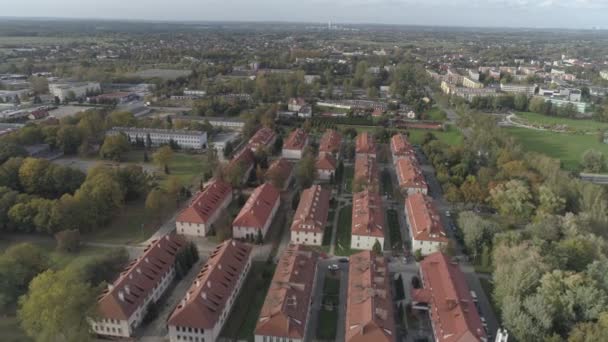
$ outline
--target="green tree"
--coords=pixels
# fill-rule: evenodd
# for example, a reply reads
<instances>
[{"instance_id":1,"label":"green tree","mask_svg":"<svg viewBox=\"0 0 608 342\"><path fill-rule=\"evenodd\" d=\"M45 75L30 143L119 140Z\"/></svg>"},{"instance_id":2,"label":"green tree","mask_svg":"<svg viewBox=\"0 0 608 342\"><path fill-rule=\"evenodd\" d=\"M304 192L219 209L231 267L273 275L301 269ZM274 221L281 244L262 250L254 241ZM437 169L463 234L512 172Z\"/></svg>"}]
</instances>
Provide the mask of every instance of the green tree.
<instances>
[{"instance_id":1,"label":"green tree","mask_svg":"<svg viewBox=\"0 0 608 342\"><path fill-rule=\"evenodd\" d=\"M55 234L55 238L57 242L57 250L65 252L75 252L79 249L81 241L81 236L79 231L74 229L75 230L64 230L59 232Z\"/></svg>"},{"instance_id":2,"label":"green tree","mask_svg":"<svg viewBox=\"0 0 608 342\"><path fill-rule=\"evenodd\" d=\"M302 189L303 188L309 188L317 177L316 173L315 160L312 155L305 155L300 161L297 167L296 174L296 178Z\"/></svg>"},{"instance_id":3,"label":"green tree","mask_svg":"<svg viewBox=\"0 0 608 342\"><path fill-rule=\"evenodd\" d=\"M146 209L151 216L156 216L158 220L162 217L163 209L167 203L166 202L166 193L161 189L154 189L150 191L146 199L145 204Z\"/></svg>"},{"instance_id":4,"label":"green tree","mask_svg":"<svg viewBox=\"0 0 608 342\"><path fill-rule=\"evenodd\" d=\"M130 145L128 141L126 136L122 134L107 136L100 150L100 154L102 158L106 159L110 159L116 161L121 161L123 154L127 153L130 149Z\"/></svg>"},{"instance_id":5,"label":"green tree","mask_svg":"<svg viewBox=\"0 0 608 342\"><path fill-rule=\"evenodd\" d=\"M376 239L376 240L372 247L372 252L376 255L382 255L382 247L379 241L379 240Z\"/></svg>"},{"instance_id":6,"label":"green tree","mask_svg":"<svg viewBox=\"0 0 608 342\"><path fill-rule=\"evenodd\" d=\"M18 317L26 334L35 340L40 342L53 341L79 342L90 340L89 328L87 317L93 314L93 309L96 302L95 297L95 290L88 284L82 281L81 276L77 270L69 267L60 271L48 270L34 278L30 284L28 293L19 300Z\"/></svg>"},{"instance_id":7,"label":"green tree","mask_svg":"<svg viewBox=\"0 0 608 342\"><path fill-rule=\"evenodd\" d=\"M473 212L466 211L459 214L458 219L458 225L463 234L464 243L468 251L473 258L476 259L480 256L484 246L491 244L495 233L499 232L499 228L497 224L490 220L482 218Z\"/></svg>"},{"instance_id":8,"label":"green tree","mask_svg":"<svg viewBox=\"0 0 608 342\"><path fill-rule=\"evenodd\" d=\"M526 111L528 106L528 99L527 95L523 94L517 94L514 99L514 108L518 111Z\"/></svg>"},{"instance_id":9,"label":"green tree","mask_svg":"<svg viewBox=\"0 0 608 342\"><path fill-rule=\"evenodd\" d=\"M164 146L160 148L153 154L153 159L156 164L160 167L164 168L166 172L168 169L168 165L171 161L173 157L173 150L168 146Z\"/></svg>"},{"instance_id":10,"label":"green tree","mask_svg":"<svg viewBox=\"0 0 608 342\"><path fill-rule=\"evenodd\" d=\"M15 143L9 142L2 142L0 145L0 164L2 164L10 158L17 157L23 157L27 156L27 151L21 146Z\"/></svg>"},{"instance_id":11,"label":"green tree","mask_svg":"<svg viewBox=\"0 0 608 342\"><path fill-rule=\"evenodd\" d=\"M57 131L57 146L66 154L75 154L78 150L82 143L83 139L80 129L75 126L68 125L64 125Z\"/></svg>"},{"instance_id":12,"label":"green tree","mask_svg":"<svg viewBox=\"0 0 608 342\"><path fill-rule=\"evenodd\" d=\"M602 152L597 151L593 149L589 149L583 154L581 163L583 167L585 172L595 173L599 173L603 172L606 168L606 161L604 156Z\"/></svg>"},{"instance_id":13,"label":"green tree","mask_svg":"<svg viewBox=\"0 0 608 342\"><path fill-rule=\"evenodd\" d=\"M29 243L21 243L10 247L0 256L0 308L3 311L16 304L18 298L26 292L29 283L37 274L49 268L48 257L44 251L39 247Z\"/></svg>"},{"instance_id":14,"label":"green tree","mask_svg":"<svg viewBox=\"0 0 608 342\"><path fill-rule=\"evenodd\" d=\"M534 209L534 205L532 202L532 195L527 185L522 180L512 180L508 182L501 184L490 190L491 203L499 212L503 216L518 221L527 220Z\"/></svg>"}]
</instances>

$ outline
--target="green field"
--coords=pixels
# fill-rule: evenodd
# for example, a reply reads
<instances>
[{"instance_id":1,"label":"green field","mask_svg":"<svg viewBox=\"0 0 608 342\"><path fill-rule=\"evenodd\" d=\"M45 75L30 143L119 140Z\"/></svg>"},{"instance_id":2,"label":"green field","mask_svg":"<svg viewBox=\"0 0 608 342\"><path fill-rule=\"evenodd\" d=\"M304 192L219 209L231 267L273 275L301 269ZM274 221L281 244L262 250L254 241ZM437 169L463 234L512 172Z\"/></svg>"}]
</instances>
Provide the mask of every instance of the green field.
<instances>
[{"instance_id":1,"label":"green field","mask_svg":"<svg viewBox=\"0 0 608 342\"><path fill-rule=\"evenodd\" d=\"M562 161L562 166L568 170L575 171L579 168L581 158L585 151L590 149L594 149L608 155L608 144L600 143L595 134L577 134L557 133L545 131L540 131L522 128L509 127L504 129L510 134L528 151L538 152Z\"/></svg>"},{"instance_id":2,"label":"green field","mask_svg":"<svg viewBox=\"0 0 608 342\"><path fill-rule=\"evenodd\" d=\"M592 132L596 132L601 129L608 129L608 123L599 122L587 119L575 119L556 117L529 112L518 112L516 116L532 124L536 124L550 127L556 125L565 125L571 130Z\"/></svg>"},{"instance_id":3,"label":"green field","mask_svg":"<svg viewBox=\"0 0 608 342\"><path fill-rule=\"evenodd\" d=\"M335 341L337 331L338 311L337 304L338 306L339 300L340 278L327 273L324 284L323 291L323 298L322 300L323 306L319 314L318 320L317 338L320 340L326 340ZM328 308L333 307L332 310Z\"/></svg>"},{"instance_id":4,"label":"green field","mask_svg":"<svg viewBox=\"0 0 608 342\"><path fill-rule=\"evenodd\" d=\"M398 218L398 214L395 210L389 209L386 214L387 218L387 222L389 230L390 241L392 250L396 251L403 252L403 242L401 234L400 229Z\"/></svg>"},{"instance_id":5,"label":"green field","mask_svg":"<svg viewBox=\"0 0 608 342\"><path fill-rule=\"evenodd\" d=\"M158 228L159 220L152 218L146 210L145 205L145 199L140 199L135 202L129 203L117 214L107 226L96 230L90 233L85 234L84 238L89 241L120 244L134 244L142 242L149 238Z\"/></svg>"},{"instance_id":6,"label":"green field","mask_svg":"<svg viewBox=\"0 0 608 342\"><path fill-rule=\"evenodd\" d=\"M234 304L233 309L226 322L220 335L232 340L236 339L250 341L254 340L254 332L260 312L265 300L266 294L270 285L276 264L257 261L259 262L253 262L250 271Z\"/></svg>"},{"instance_id":7,"label":"green field","mask_svg":"<svg viewBox=\"0 0 608 342\"><path fill-rule=\"evenodd\" d=\"M409 129L409 139L412 144L421 144L425 133L430 132L439 140L447 144L452 146L462 144L463 138L461 132L455 127L451 125L447 125L446 131L435 131L416 129Z\"/></svg>"},{"instance_id":8,"label":"green field","mask_svg":"<svg viewBox=\"0 0 608 342\"><path fill-rule=\"evenodd\" d=\"M441 108L437 107L434 107L424 114L426 114L426 120L437 121L438 121L442 122L447 120L447 115Z\"/></svg>"},{"instance_id":9,"label":"green field","mask_svg":"<svg viewBox=\"0 0 608 342\"><path fill-rule=\"evenodd\" d=\"M350 250L351 238L351 233L352 211L352 206L345 206L340 210L338 220L337 234L335 250L335 254L341 256L349 256L356 251Z\"/></svg>"},{"instance_id":10,"label":"green field","mask_svg":"<svg viewBox=\"0 0 608 342\"><path fill-rule=\"evenodd\" d=\"M201 174L202 156L197 154L191 154L180 152L175 152L169 166L170 176L176 176L181 181L183 185L189 186L197 184ZM131 150L123 156L124 162L142 164L153 165L152 160L153 152L149 152L148 155L150 161L148 163L144 163L144 150ZM162 186L162 181L166 180L167 176L163 172L159 170L156 175L160 180Z\"/></svg>"}]
</instances>

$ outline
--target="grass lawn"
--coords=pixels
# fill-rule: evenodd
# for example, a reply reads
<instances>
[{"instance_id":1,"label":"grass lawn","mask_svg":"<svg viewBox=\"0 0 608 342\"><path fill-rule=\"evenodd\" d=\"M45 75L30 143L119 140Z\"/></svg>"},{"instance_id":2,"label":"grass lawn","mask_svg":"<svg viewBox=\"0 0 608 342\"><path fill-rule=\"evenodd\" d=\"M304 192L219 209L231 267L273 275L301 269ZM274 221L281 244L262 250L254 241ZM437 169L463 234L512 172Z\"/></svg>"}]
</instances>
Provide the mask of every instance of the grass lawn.
<instances>
[{"instance_id":1,"label":"grass lawn","mask_svg":"<svg viewBox=\"0 0 608 342\"><path fill-rule=\"evenodd\" d=\"M409 129L409 139L412 144L421 144L425 133L430 132L439 140L447 144L452 145L458 145L462 143L463 139L461 132L457 128L452 125L447 125L446 130L444 131L436 131L417 129Z\"/></svg>"},{"instance_id":2,"label":"grass lawn","mask_svg":"<svg viewBox=\"0 0 608 342\"><path fill-rule=\"evenodd\" d=\"M343 207L339 213L338 222L336 243L335 250L336 255L341 256L349 256L356 252L350 249L351 239L351 233L352 211L352 206L348 205L350 206Z\"/></svg>"},{"instance_id":3,"label":"grass lawn","mask_svg":"<svg viewBox=\"0 0 608 342\"><path fill-rule=\"evenodd\" d=\"M257 323L258 317L264 302L266 294L271 282L274 271L276 265L263 262L252 262L252 266L239 295L228 318L220 335L225 338L252 341L254 340L254 331Z\"/></svg>"},{"instance_id":4,"label":"grass lawn","mask_svg":"<svg viewBox=\"0 0 608 342\"><path fill-rule=\"evenodd\" d=\"M85 240L104 243L129 244L134 244L144 241L152 235L158 228L159 221L149 217L150 216L145 207L145 199L141 199L134 202L126 204L120 213L117 214L107 226L84 235Z\"/></svg>"},{"instance_id":5,"label":"grass lawn","mask_svg":"<svg viewBox=\"0 0 608 342\"><path fill-rule=\"evenodd\" d=\"M436 106L433 107L433 108L429 110L426 114L426 119L429 120L434 121L438 121L442 122L446 120L447 118L447 114L440 108Z\"/></svg>"},{"instance_id":6,"label":"grass lawn","mask_svg":"<svg viewBox=\"0 0 608 342\"><path fill-rule=\"evenodd\" d=\"M585 151L592 149L602 152L604 155L608 154L608 144L600 143L595 134L576 134L558 133L543 131L538 131L529 129L513 127L503 128L510 134L523 146L525 150L541 153L551 157L562 161L562 165L566 170L574 171L579 168L581 158Z\"/></svg>"},{"instance_id":7,"label":"grass lawn","mask_svg":"<svg viewBox=\"0 0 608 342\"><path fill-rule=\"evenodd\" d=\"M387 210L387 222L389 229L389 233L391 245L391 248L394 250L402 251L403 247L402 248L403 242L400 230L398 218L398 214L395 210L389 209L391 210Z\"/></svg>"},{"instance_id":8,"label":"grass lawn","mask_svg":"<svg viewBox=\"0 0 608 342\"><path fill-rule=\"evenodd\" d=\"M337 305L339 301L340 278L327 273L324 284L323 293L323 305L318 317L319 321L317 332L317 338L321 340L335 340L337 331L338 311ZM327 306L333 306L333 309L328 310Z\"/></svg>"},{"instance_id":9,"label":"grass lawn","mask_svg":"<svg viewBox=\"0 0 608 342\"><path fill-rule=\"evenodd\" d=\"M183 185L187 186L198 185L197 183L200 179L201 175L202 155L184 153L182 152L175 152L169 166L170 176L175 176L180 180ZM133 163L144 164L144 150L132 150L123 156L124 162ZM156 174L162 187L168 177L159 168ZM152 158L153 152L149 152L148 155L150 161L146 163L153 167Z\"/></svg>"},{"instance_id":10,"label":"grass lawn","mask_svg":"<svg viewBox=\"0 0 608 342\"><path fill-rule=\"evenodd\" d=\"M343 192L348 193L352 193L352 186L354 175L354 167L352 166L346 166L344 167L343 184Z\"/></svg>"},{"instance_id":11,"label":"grass lawn","mask_svg":"<svg viewBox=\"0 0 608 342\"><path fill-rule=\"evenodd\" d=\"M592 132L596 132L600 129L608 129L608 123L600 122L588 119L575 119L549 116L541 114L529 112L518 112L516 116L530 123L535 124L551 126L556 125L563 125L568 126L568 128L572 130Z\"/></svg>"}]
</instances>

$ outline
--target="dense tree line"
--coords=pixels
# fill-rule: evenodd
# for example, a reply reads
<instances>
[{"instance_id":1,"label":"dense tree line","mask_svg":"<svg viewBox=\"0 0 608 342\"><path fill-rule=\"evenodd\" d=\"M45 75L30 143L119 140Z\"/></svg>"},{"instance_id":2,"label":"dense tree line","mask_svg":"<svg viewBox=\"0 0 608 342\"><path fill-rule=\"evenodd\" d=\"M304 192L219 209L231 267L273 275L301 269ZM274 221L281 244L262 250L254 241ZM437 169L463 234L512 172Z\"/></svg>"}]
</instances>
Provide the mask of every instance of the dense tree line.
<instances>
[{"instance_id":1,"label":"dense tree line","mask_svg":"<svg viewBox=\"0 0 608 342\"><path fill-rule=\"evenodd\" d=\"M607 251L605 226L608 222L608 195L604 187L578 180L560 169L559 161L534 153L526 153L497 127L494 119L472 113L462 112L459 122L465 133L465 142L459 146L448 146L428 136L423 146L428 159L434 164L447 198L454 202L471 203L482 208L488 205L495 214L480 215L472 211L459 214L458 222L461 238L467 251L477 263L494 268L494 298L501 310L504 326L520 341L587 341L580 338L589 331L605 331L605 318L608 313Z\"/></svg>"}]
</instances>

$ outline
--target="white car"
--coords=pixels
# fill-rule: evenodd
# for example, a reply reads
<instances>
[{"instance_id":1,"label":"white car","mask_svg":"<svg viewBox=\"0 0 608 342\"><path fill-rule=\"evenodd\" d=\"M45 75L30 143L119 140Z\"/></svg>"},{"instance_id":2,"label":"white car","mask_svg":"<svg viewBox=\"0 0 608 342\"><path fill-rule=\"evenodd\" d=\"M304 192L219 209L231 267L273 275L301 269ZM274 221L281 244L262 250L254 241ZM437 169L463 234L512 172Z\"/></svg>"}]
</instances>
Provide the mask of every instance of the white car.
<instances>
[{"instance_id":1,"label":"white car","mask_svg":"<svg viewBox=\"0 0 608 342\"><path fill-rule=\"evenodd\" d=\"M333 264L328 266L328 270L332 271L336 271L339 270L339 266L337 264Z\"/></svg>"}]
</instances>

